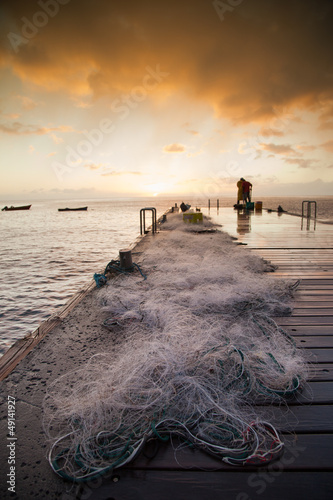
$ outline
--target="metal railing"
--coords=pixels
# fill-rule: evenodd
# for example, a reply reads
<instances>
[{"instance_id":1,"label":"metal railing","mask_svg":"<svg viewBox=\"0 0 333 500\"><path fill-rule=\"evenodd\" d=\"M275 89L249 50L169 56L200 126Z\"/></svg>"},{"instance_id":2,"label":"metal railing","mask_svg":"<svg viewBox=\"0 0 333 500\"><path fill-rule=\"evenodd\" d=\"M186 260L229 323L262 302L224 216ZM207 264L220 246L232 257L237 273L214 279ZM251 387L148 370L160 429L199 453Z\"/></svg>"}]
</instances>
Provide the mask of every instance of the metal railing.
<instances>
[{"instance_id":1,"label":"metal railing","mask_svg":"<svg viewBox=\"0 0 333 500\"><path fill-rule=\"evenodd\" d=\"M311 219L312 221L313 219L313 228L315 231L316 227L317 208L317 204L316 201L304 200L302 203L302 220L301 229L303 230L304 225L303 223L305 216L306 218L306 230L310 230ZM314 207L314 216L312 220L311 212L312 204Z\"/></svg>"},{"instance_id":2,"label":"metal railing","mask_svg":"<svg viewBox=\"0 0 333 500\"><path fill-rule=\"evenodd\" d=\"M140 211L140 235L149 233L145 226L146 221L145 219L146 211L151 211L152 213L152 223L151 227L153 235L156 232L157 228L157 213L156 208L152 207L145 207L147 208L142 208Z\"/></svg>"}]
</instances>

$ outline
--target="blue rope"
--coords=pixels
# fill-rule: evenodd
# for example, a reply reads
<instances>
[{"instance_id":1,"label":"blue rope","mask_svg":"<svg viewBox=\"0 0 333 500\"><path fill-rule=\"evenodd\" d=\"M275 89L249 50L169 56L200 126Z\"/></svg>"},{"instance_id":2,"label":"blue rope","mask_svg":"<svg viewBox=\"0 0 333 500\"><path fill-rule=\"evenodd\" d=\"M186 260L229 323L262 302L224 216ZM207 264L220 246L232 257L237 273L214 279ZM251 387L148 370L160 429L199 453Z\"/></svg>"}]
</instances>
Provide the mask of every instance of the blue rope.
<instances>
[{"instance_id":1,"label":"blue rope","mask_svg":"<svg viewBox=\"0 0 333 500\"><path fill-rule=\"evenodd\" d=\"M144 279L145 281L147 278L147 277L142 271L138 264L134 263L133 264L134 267L135 265Z\"/></svg>"},{"instance_id":2,"label":"blue rope","mask_svg":"<svg viewBox=\"0 0 333 500\"><path fill-rule=\"evenodd\" d=\"M132 267L126 270L122 268L121 269L120 262L121 261L111 260L107 265L103 274L94 273L94 279L96 283L97 288L101 288L103 286L107 283L107 278L106 276L107 272L116 271L123 274L128 274L128 273L133 271L135 267L138 269L142 277L143 277L145 281L148 277L143 273L139 265L135 263L132 264Z\"/></svg>"},{"instance_id":3,"label":"blue rope","mask_svg":"<svg viewBox=\"0 0 333 500\"><path fill-rule=\"evenodd\" d=\"M94 275L94 279L96 283L97 288L99 288L105 285L107 281L106 276L104 274L100 274L96 273Z\"/></svg>"}]
</instances>

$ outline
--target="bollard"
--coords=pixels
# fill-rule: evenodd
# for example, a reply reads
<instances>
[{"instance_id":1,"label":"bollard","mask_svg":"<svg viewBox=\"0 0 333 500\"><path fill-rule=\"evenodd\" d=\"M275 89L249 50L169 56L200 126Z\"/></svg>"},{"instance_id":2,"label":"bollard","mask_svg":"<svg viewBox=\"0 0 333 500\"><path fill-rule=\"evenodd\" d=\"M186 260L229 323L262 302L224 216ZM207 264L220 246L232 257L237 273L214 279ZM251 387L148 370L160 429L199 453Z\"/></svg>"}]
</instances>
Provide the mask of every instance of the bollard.
<instances>
[{"instance_id":1,"label":"bollard","mask_svg":"<svg viewBox=\"0 0 333 500\"><path fill-rule=\"evenodd\" d=\"M132 259L131 250L127 249L122 249L124 250L120 250L119 253L120 267L123 269L128 270L133 268Z\"/></svg>"}]
</instances>

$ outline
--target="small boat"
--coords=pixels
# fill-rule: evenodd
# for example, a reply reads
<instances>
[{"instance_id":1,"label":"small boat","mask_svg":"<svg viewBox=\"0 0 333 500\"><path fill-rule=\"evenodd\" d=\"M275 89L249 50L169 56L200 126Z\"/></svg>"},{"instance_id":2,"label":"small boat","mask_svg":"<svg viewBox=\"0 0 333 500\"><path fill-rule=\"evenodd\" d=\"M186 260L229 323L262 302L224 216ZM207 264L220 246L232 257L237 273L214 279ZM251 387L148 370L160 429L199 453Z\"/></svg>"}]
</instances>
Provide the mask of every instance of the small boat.
<instances>
[{"instance_id":1,"label":"small boat","mask_svg":"<svg viewBox=\"0 0 333 500\"><path fill-rule=\"evenodd\" d=\"M26 205L24 206L16 206L18 207L10 206L11 207L6 206L2 208L2 211L10 211L25 210L29 210L31 206L32 205Z\"/></svg>"},{"instance_id":2,"label":"small boat","mask_svg":"<svg viewBox=\"0 0 333 500\"><path fill-rule=\"evenodd\" d=\"M76 211L87 211L87 207L88 209L87 205L86 207L70 208L59 208L58 210L59 212Z\"/></svg>"}]
</instances>

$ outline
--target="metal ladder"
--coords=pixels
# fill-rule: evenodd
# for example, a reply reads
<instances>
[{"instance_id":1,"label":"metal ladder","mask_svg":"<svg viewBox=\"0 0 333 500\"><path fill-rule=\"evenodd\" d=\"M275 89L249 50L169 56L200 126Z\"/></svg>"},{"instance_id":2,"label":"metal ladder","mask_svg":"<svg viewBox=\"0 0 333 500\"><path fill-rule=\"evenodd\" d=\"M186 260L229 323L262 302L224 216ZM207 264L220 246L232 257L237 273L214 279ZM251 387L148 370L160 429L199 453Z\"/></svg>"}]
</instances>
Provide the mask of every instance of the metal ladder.
<instances>
[{"instance_id":1,"label":"metal ladder","mask_svg":"<svg viewBox=\"0 0 333 500\"><path fill-rule=\"evenodd\" d=\"M318 217L317 216L317 202L315 201L304 200L302 203L302 217L306 216L305 215L305 204L308 204L306 205L307 209L307 213L306 217L309 218L311 218L311 207L313 203L314 205L314 218Z\"/></svg>"},{"instance_id":2,"label":"metal ladder","mask_svg":"<svg viewBox=\"0 0 333 500\"><path fill-rule=\"evenodd\" d=\"M156 232L157 228L157 213L156 208L152 207L145 207L147 208L142 208L140 211L140 234L147 234L149 230L146 230L145 223L145 217L146 211L151 211L152 213L152 224L151 226L153 235Z\"/></svg>"},{"instance_id":3,"label":"metal ladder","mask_svg":"<svg viewBox=\"0 0 333 500\"><path fill-rule=\"evenodd\" d=\"M317 206L317 205L316 201L303 200L302 205L302 221L301 228L303 231L303 224L304 218L305 216L307 221L306 228L308 230L310 230L311 216L311 211L312 203L314 206L314 231L316 228ZM306 208L306 216L305 213L305 206Z\"/></svg>"}]
</instances>

